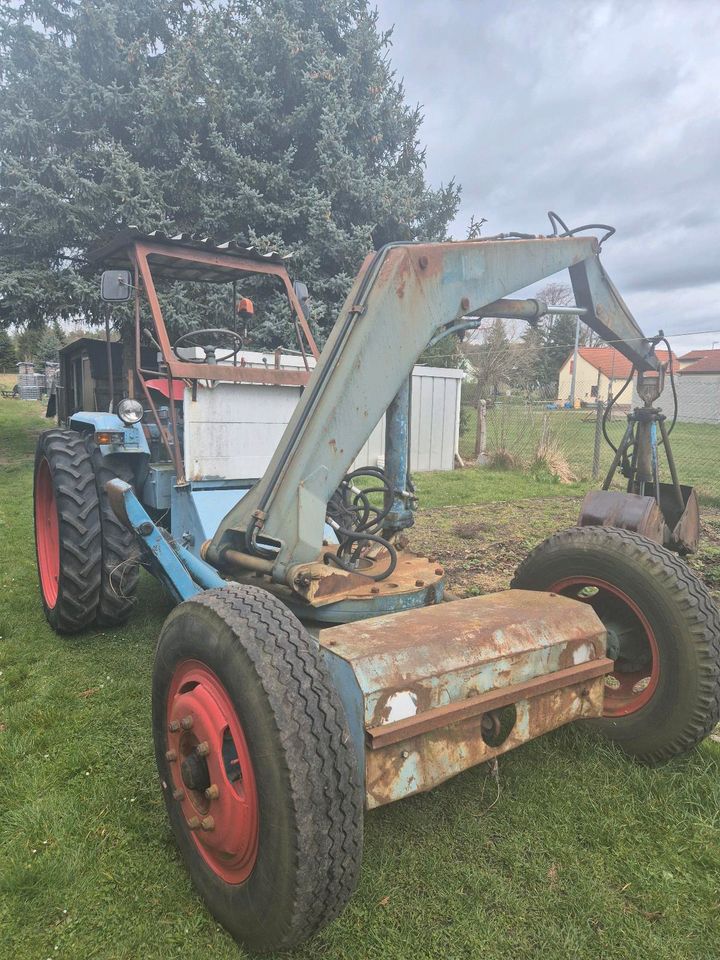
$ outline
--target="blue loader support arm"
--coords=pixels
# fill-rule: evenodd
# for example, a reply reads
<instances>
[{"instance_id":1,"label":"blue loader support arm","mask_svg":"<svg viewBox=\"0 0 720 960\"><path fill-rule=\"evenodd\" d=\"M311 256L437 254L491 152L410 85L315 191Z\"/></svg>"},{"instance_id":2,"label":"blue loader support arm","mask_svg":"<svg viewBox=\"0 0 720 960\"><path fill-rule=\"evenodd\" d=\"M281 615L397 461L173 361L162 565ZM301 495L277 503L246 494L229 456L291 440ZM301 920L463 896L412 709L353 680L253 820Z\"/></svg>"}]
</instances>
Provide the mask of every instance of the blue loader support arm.
<instances>
[{"instance_id":1,"label":"blue loader support arm","mask_svg":"<svg viewBox=\"0 0 720 960\"><path fill-rule=\"evenodd\" d=\"M155 577L161 582L176 602L181 602L207 589L226 586L226 582L211 566L194 556L180 544L171 544L153 522L135 495L130 485L119 479L114 479L105 486L111 506L119 520L128 528L134 532L143 549L144 560Z\"/></svg>"}]
</instances>

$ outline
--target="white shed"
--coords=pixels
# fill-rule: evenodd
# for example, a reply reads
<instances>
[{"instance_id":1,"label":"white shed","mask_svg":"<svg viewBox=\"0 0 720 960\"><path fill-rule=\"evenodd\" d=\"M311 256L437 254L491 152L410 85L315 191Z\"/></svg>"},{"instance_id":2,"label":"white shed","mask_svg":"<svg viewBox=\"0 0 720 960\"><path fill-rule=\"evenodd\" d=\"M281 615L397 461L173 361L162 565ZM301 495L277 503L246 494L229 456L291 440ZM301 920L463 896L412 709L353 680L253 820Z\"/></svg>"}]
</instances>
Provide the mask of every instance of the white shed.
<instances>
[{"instance_id":1,"label":"white shed","mask_svg":"<svg viewBox=\"0 0 720 960\"><path fill-rule=\"evenodd\" d=\"M276 385L235 385L218 383L211 389L204 388L201 380L194 402L190 388L185 390L184 415L186 426L192 425L192 429L186 430L185 467L187 476L192 479L208 478L249 479L260 477L265 470L300 397L302 388ZM456 369L415 366L412 377L411 468L413 472L453 469L459 437L461 386L464 373ZM356 458L353 467L384 465L385 421L383 417ZM283 361L297 363L297 357L283 357ZM265 363L272 365L274 356L268 354ZM238 393L244 399L238 404Z\"/></svg>"}]
</instances>

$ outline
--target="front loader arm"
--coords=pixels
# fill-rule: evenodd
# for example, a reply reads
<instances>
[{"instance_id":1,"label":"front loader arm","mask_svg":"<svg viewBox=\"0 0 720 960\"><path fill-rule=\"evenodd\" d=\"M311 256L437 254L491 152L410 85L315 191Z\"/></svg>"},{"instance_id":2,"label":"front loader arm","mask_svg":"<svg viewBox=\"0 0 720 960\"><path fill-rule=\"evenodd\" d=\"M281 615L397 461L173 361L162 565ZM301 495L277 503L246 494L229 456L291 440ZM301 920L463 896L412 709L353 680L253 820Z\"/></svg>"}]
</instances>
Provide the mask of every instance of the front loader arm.
<instances>
[{"instance_id":1,"label":"front loader arm","mask_svg":"<svg viewBox=\"0 0 720 960\"><path fill-rule=\"evenodd\" d=\"M390 244L366 260L356 279L309 382L265 474L251 490L227 515L203 553L216 567L242 565L241 554L272 575L277 582L292 582L294 567L317 560L321 551L327 503L358 453L433 336L512 293L569 267L578 306L585 308L585 321L605 338L615 341L619 350L645 370L658 367L650 345L600 266L596 237L568 237L419 244Z\"/></svg>"}]
</instances>

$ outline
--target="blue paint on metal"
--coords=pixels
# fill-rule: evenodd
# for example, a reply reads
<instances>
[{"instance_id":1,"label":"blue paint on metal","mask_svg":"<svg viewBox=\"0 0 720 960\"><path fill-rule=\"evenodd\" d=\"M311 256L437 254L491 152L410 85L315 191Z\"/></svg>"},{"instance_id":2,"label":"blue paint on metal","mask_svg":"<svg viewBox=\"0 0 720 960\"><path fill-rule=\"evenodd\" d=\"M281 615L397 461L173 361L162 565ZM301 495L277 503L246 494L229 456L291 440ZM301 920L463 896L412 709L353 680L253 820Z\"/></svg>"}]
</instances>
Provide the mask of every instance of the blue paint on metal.
<instances>
[{"instance_id":1,"label":"blue paint on metal","mask_svg":"<svg viewBox=\"0 0 720 960\"><path fill-rule=\"evenodd\" d=\"M125 453L134 455L141 454L149 455L150 451L141 424L127 425L115 414L89 411L81 411L72 415L69 422L70 428L83 432L93 432L102 431L123 433L123 443L99 445L99 449L104 456L121 453Z\"/></svg>"},{"instance_id":2,"label":"blue paint on metal","mask_svg":"<svg viewBox=\"0 0 720 960\"><path fill-rule=\"evenodd\" d=\"M147 476L142 488L141 499L145 505L157 510L165 511L170 509L171 505L172 488L176 481L176 473L173 463L150 464Z\"/></svg>"},{"instance_id":3,"label":"blue paint on metal","mask_svg":"<svg viewBox=\"0 0 720 960\"><path fill-rule=\"evenodd\" d=\"M383 534L386 538L412 525L413 517L408 498L405 496L408 478L409 434L411 378L408 376L388 408L386 415L385 472L387 481L393 493L392 505L383 522Z\"/></svg>"},{"instance_id":4,"label":"blue paint on metal","mask_svg":"<svg viewBox=\"0 0 720 960\"><path fill-rule=\"evenodd\" d=\"M221 588L227 586L227 582L219 575L217 571L204 561L193 554L180 544L174 543L172 548L187 568L195 581L205 589Z\"/></svg>"},{"instance_id":5,"label":"blue paint on metal","mask_svg":"<svg viewBox=\"0 0 720 960\"><path fill-rule=\"evenodd\" d=\"M659 477L658 448L657 433L657 424L655 421L651 421L650 426L650 440L653 475L656 483Z\"/></svg>"},{"instance_id":6,"label":"blue paint on metal","mask_svg":"<svg viewBox=\"0 0 720 960\"><path fill-rule=\"evenodd\" d=\"M337 656L329 648L321 645L325 662L344 707L353 746L355 752L362 789L365 790L365 747L364 704L363 695L352 668L348 662Z\"/></svg>"},{"instance_id":7,"label":"blue paint on metal","mask_svg":"<svg viewBox=\"0 0 720 960\"><path fill-rule=\"evenodd\" d=\"M112 482L115 488L121 490L126 514L129 522L138 538L145 547L145 556L150 566L151 571L163 584L177 603L186 600L202 591L196 583L171 546L152 521L133 492L129 484L117 479Z\"/></svg>"},{"instance_id":8,"label":"blue paint on metal","mask_svg":"<svg viewBox=\"0 0 720 960\"><path fill-rule=\"evenodd\" d=\"M317 607L309 608L307 604L300 603L288 598L285 603L299 619L311 619L319 623L332 625L361 621L373 617L412 610L441 603L446 583L444 576L431 586L397 595L385 595L364 599L347 599Z\"/></svg>"}]
</instances>

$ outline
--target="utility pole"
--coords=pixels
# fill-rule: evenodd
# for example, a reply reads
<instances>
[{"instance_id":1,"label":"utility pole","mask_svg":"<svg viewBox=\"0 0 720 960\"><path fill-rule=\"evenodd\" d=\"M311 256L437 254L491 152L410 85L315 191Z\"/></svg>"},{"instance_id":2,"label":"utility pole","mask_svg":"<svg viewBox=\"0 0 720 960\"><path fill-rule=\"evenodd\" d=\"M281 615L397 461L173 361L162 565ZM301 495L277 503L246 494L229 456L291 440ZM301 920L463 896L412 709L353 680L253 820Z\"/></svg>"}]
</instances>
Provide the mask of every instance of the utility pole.
<instances>
[{"instance_id":1,"label":"utility pole","mask_svg":"<svg viewBox=\"0 0 720 960\"><path fill-rule=\"evenodd\" d=\"M578 359L580 328L580 316L578 315L576 322L575 340L570 393L569 401L572 407L574 408L576 387L576 380Z\"/></svg>"}]
</instances>

